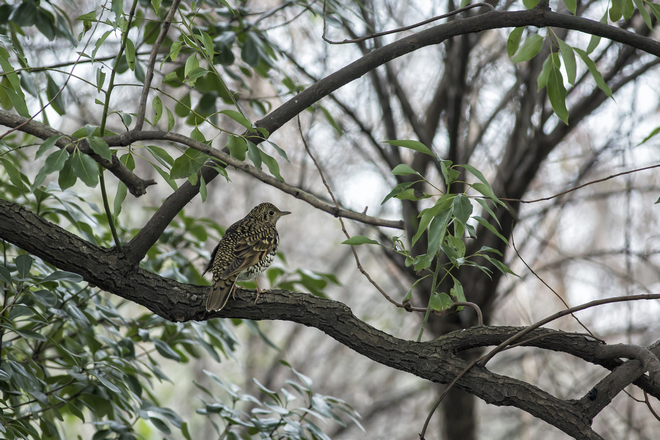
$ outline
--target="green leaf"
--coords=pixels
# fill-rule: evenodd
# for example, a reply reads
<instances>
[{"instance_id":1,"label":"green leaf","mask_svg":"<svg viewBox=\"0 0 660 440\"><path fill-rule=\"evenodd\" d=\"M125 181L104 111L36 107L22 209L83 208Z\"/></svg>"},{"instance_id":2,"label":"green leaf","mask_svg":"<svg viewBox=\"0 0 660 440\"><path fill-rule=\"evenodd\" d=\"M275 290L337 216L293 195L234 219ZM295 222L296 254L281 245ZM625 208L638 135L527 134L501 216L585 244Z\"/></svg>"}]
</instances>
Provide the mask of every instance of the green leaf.
<instances>
[{"instance_id":1,"label":"green leaf","mask_svg":"<svg viewBox=\"0 0 660 440\"><path fill-rule=\"evenodd\" d=\"M56 172L61 171L69 155L66 149L62 149L51 154L46 158L44 170L46 175Z\"/></svg>"},{"instance_id":2,"label":"green leaf","mask_svg":"<svg viewBox=\"0 0 660 440\"><path fill-rule=\"evenodd\" d=\"M0 280L4 281L6 284L11 285L12 283L12 278L11 274L7 268L3 265L0 265Z\"/></svg>"},{"instance_id":3,"label":"green leaf","mask_svg":"<svg viewBox=\"0 0 660 440\"><path fill-rule=\"evenodd\" d=\"M577 5L577 1L575 0L563 0L568 10L574 15L576 15Z\"/></svg>"},{"instance_id":4,"label":"green leaf","mask_svg":"<svg viewBox=\"0 0 660 440\"><path fill-rule=\"evenodd\" d=\"M190 83L194 85L195 81L199 78L209 73L209 70L199 67L195 67L189 71L186 75L184 79L184 81L190 82Z\"/></svg>"},{"instance_id":5,"label":"green leaf","mask_svg":"<svg viewBox=\"0 0 660 440\"><path fill-rule=\"evenodd\" d=\"M171 131L175 124L175 120L172 113L169 108L166 107L168 122L168 127L167 132Z\"/></svg>"},{"instance_id":6,"label":"green leaf","mask_svg":"<svg viewBox=\"0 0 660 440\"><path fill-rule=\"evenodd\" d=\"M102 68L97 68L96 77L97 92L99 92L100 93L104 84L105 79L106 75Z\"/></svg>"},{"instance_id":7,"label":"green leaf","mask_svg":"<svg viewBox=\"0 0 660 440\"><path fill-rule=\"evenodd\" d=\"M634 12L635 9L632 0L624 0L624 7L623 16L624 20L629 20L632 16Z\"/></svg>"},{"instance_id":8,"label":"green leaf","mask_svg":"<svg viewBox=\"0 0 660 440\"><path fill-rule=\"evenodd\" d=\"M207 191L206 182L203 176L203 175L200 174L200 186L199 190L202 201L202 203L206 201L207 197Z\"/></svg>"},{"instance_id":9,"label":"green leaf","mask_svg":"<svg viewBox=\"0 0 660 440\"><path fill-rule=\"evenodd\" d=\"M466 302L467 300L464 293L463 287L459 280L453 277L452 277L454 282L454 286L450 291L451 297L452 295L455 299L456 297L457 302Z\"/></svg>"},{"instance_id":10,"label":"green leaf","mask_svg":"<svg viewBox=\"0 0 660 440\"><path fill-rule=\"evenodd\" d=\"M516 27L510 34L508 38L506 47L508 56L511 57L515 54L519 47L522 34L525 28L523 27Z\"/></svg>"},{"instance_id":11,"label":"green leaf","mask_svg":"<svg viewBox=\"0 0 660 440\"><path fill-rule=\"evenodd\" d=\"M261 157L261 151L255 144L248 140L247 139L248 153L248 157L253 163L256 168L261 169L262 162Z\"/></svg>"},{"instance_id":12,"label":"green leaf","mask_svg":"<svg viewBox=\"0 0 660 440\"><path fill-rule=\"evenodd\" d=\"M535 57L541 50L544 38L537 34L533 34L528 37L512 59L512 61L517 62L522 62L527 61Z\"/></svg>"},{"instance_id":13,"label":"green leaf","mask_svg":"<svg viewBox=\"0 0 660 440\"><path fill-rule=\"evenodd\" d=\"M568 126L568 112L566 108L566 90L564 86L562 74L558 68L553 67L550 71L547 85L548 95L553 109L559 118Z\"/></svg>"},{"instance_id":14,"label":"green leaf","mask_svg":"<svg viewBox=\"0 0 660 440\"><path fill-rule=\"evenodd\" d=\"M164 341L160 339L153 339L153 342L157 351L164 357L181 362L181 356L175 351Z\"/></svg>"},{"instance_id":15,"label":"green leaf","mask_svg":"<svg viewBox=\"0 0 660 440\"><path fill-rule=\"evenodd\" d=\"M588 55L589 54L592 53L598 46L601 40L601 37L596 35L592 35L586 51ZM604 14L599 21L600 23L607 24L607 19L608 11L606 10Z\"/></svg>"},{"instance_id":16,"label":"green leaf","mask_svg":"<svg viewBox=\"0 0 660 440\"><path fill-rule=\"evenodd\" d=\"M241 137L230 135L227 141L227 147L229 150L231 156L239 160L244 161L246 156L246 153L248 148L245 140Z\"/></svg>"},{"instance_id":17,"label":"green leaf","mask_svg":"<svg viewBox=\"0 0 660 440\"><path fill-rule=\"evenodd\" d=\"M116 193L114 199L113 205L113 209L114 217L116 218L120 215L123 203L127 195L127 187L121 180L118 184Z\"/></svg>"},{"instance_id":18,"label":"green leaf","mask_svg":"<svg viewBox=\"0 0 660 440\"><path fill-rule=\"evenodd\" d=\"M47 83L46 94L48 99L51 103L52 108L60 115L62 115L66 113L65 105L63 97L59 87L55 82L50 75L47 74Z\"/></svg>"},{"instance_id":19,"label":"green leaf","mask_svg":"<svg viewBox=\"0 0 660 440\"><path fill-rule=\"evenodd\" d=\"M24 97L20 84L20 80L15 70L8 61L9 57L9 53L3 48L0 54L0 66L3 70L13 89L19 96Z\"/></svg>"},{"instance_id":20,"label":"green leaf","mask_svg":"<svg viewBox=\"0 0 660 440\"><path fill-rule=\"evenodd\" d=\"M107 379L101 374L98 374L92 373L101 383L104 387L113 392L119 394L121 393L121 390L115 385Z\"/></svg>"},{"instance_id":21,"label":"green leaf","mask_svg":"<svg viewBox=\"0 0 660 440\"><path fill-rule=\"evenodd\" d=\"M470 201L469 198L462 194L459 194L454 197L452 208L453 208L453 212L457 219L465 226L471 215L473 210L473 206Z\"/></svg>"},{"instance_id":22,"label":"green leaf","mask_svg":"<svg viewBox=\"0 0 660 440\"><path fill-rule=\"evenodd\" d=\"M379 245L380 243L367 237L360 235L355 235L349 239L342 242L341 244L345 244L353 246L365 244L374 244Z\"/></svg>"},{"instance_id":23,"label":"green leaf","mask_svg":"<svg viewBox=\"0 0 660 440\"><path fill-rule=\"evenodd\" d=\"M652 13L653 13L656 18L657 21L660 22L660 4L651 3L647 3L650 8Z\"/></svg>"},{"instance_id":24,"label":"green leaf","mask_svg":"<svg viewBox=\"0 0 660 440\"><path fill-rule=\"evenodd\" d=\"M609 17L612 22L616 22L621 18L623 14L624 4L624 0L612 0L612 5L609 11Z\"/></svg>"},{"instance_id":25,"label":"green leaf","mask_svg":"<svg viewBox=\"0 0 660 440\"><path fill-rule=\"evenodd\" d=\"M404 164L398 164L391 172L392 174L397 175L405 175L414 174L418 175L420 174L408 165Z\"/></svg>"},{"instance_id":26,"label":"green leaf","mask_svg":"<svg viewBox=\"0 0 660 440\"><path fill-rule=\"evenodd\" d=\"M535 7L536 7L539 2L539 0L523 0L523 3L526 9L531 9Z\"/></svg>"},{"instance_id":27,"label":"green leaf","mask_svg":"<svg viewBox=\"0 0 660 440\"><path fill-rule=\"evenodd\" d=\"M9 97L12 105L21 116L28 118L32 117L29 112L24 98L17 94L13 89L9 88L2 84L1 86Z\"/></svg>"},{"instance_id":28,"label":"green leaf","mask_svg":"<svg viewBox=\"0 0 660 440\"><path fill-rule=\"evenodd\" d=\"M82 153L77 149L72 156L71 163L72 169L75 175L85 183L88 187L95 187L98 183L98 177L99 169L95 161L87 155Z\"/></svg>"},{"instance_id":29,"label":"green leaf","mask_svg":"<svg viewBox=\"0 0 660 440\"><path fill-rule=\"evenodd\" d=\"M319 104L318 107L320 108L326 119L335 130L340 137L343 133L342 129L327 109L323 106Z\"/></svg>"},{"instance_id":30,"label":"green leaf","mask_svg":"<svg viewBox=\"0 0 660 440\"><path fill-rule=\"evenodd\" d=\"M91 149L98 155L107 160L112 160L112 153L108 145L102 138L96 136L92 136L88 138L88 142Z\"/></svg>"},{"instance_id":31,"label":"green leaf","mask_svg":"<svg viewBox=\"0 0 660 440\"><path fill-rule=\"evenodd\" d=\"M653 31L653 26L651 18L649 14L644 5L644 2L641 0L633 0L642 17L646 24L649 29L649 30Z\"/></svg>"},{"instance_id":32,"label":"green leaf","mask_svg":"<svg viewBox=\"0 0 660 440\"><path fill-rule=\"evenodd\" d=\"M236 111L232 110L223 110L218 113L224 114L240 124L247 129L253 129L252 125L249 120L245 118L242 114Z\"/></svg>"},{"instance_id":33,"label":"green leaf","mask_svg":"<svg viewBox=\"0 0 660 440\"><path fill-rule=\"evenodd\" d=\"M77 182L77 177L74 172L72 166L73 156L69 156L65 163L64 167L62 169L59 173L58 179L58 183L61 190L65 190L73 186Z\"/></svg>"},{"instance_id":34,"label":"green leaf","mask_svg":"<svg viewBox=\"0 0 660 440\"><path fill-rule=\"evenodd\" d=\"M498 237L508 245L508 240L497 231L494 226L489 223L488 221L483 218L479 216L474 216L471 218L473 218L477 221L483 226Z\"/></svg>"},{"instance_id":35,"label":"green leaf","mask_svg":"<svg viewBox=\"0 0 660 440\"><path fill-rule=\"evenodd\" d=\"M33 259L30 255L21 255L15 258L15 262L20 278L26 278L29 273L30 269L32 265Z\"/></svg>"},{"instance_id":36,"label":"green leaf","mask_svg":"<svg viewBox=\"0 0 660 440\"><path fill-rule=\"evenodd\" d=\"M644 138L642 142L639 142L641 143L637 145L642 145L655 136L659 133L660 133L660 126L658 127L657 127L653 130L652 130L650 134Z\"/></svg>"},{"instance_id":37,"label":"green leaf","mask_svg":"<svg viewBox=\"0 0 660 440\"><path fill-rule=\"evenodd\" d=\"M541 72L537 78L537 92L547 86L550 70L552 69L553 65L552 59L554 54L550 53L544 61Z\"/></svg>"},{"instance_id":38,"label":"green leaf","mask_svg":"<svg viewBox=\"0 0 660 440\"><path fill-rule=\"evenodd\" d=\"M587 52L577 48L573 48L578 54L586 65L592 75L598 86L608 97L612 98L612 92L609 86L605 82L601 74L598 70L594 62L590 58Z\"/></svg>"},{"instance_id":39,"label":"green leaf","mask_svg":"<svg viewBox=\"0 0 660 440\"><path fill-rule=\"evenodd\" d=\"M23 193L27 192L28 189L22 179L20 171L9 161L5 159L0 158L0 162L9 176L13 184Z\"/></svg>"},{"instance_id":40,"label":"green leaf","mask_svg":"<svg viewBox=\"0 0 660 440\"><path fill-rule=\"evenodd\" d=\"M451 217L451 210L442 211L442 212L433 218L429 227L427 254L434 257L444 239L449 221Z\"/></svg>"},{"instance_id":41,"label":"green leaf","mask_svg":"<svg viewBox=\"0 0 660 440\"><path fill-rule=\"evenodd\" d=\"M186 178L193 174L196 174L203 166L209 156L199 151L192 148L188 148L183 155L176 159L170 171L170 177L173 179L182 178Z\"/></svg>"},{"instance_id":42,"label":"green leaf","mask_svg":"<svg viewBox=\"0 0 660 440\"><path fill-rule=\"evenodd\" d=\"M404 182L397 185L386 196L381 203L381 205L383 204L393 197L394 197L412 185L419 182L419 181L415 182Z\"/></svg>"},{"instance_id":43,"label":"green leaf","mask_svg":"<svg viewBox=\"0 0 660 440\"><path fill-rule=\"evenodd\" d=\"M284 179L281 177L280 172L279 165L275 158L267 154L261 150L259 150L263 163L265 163L269 170L271 174L284 183Z\"/></svg>"},{"instance_id":44,"label":"green leaf","mask_svg":"<svg viewBox=\"0 0 660 440\"><path fill-rule=\"evenodd\" d=\"M491 187L483 184L484 183L477 183L470 185L470 186L476 190L484 196L488 198L494 202L498 202L499 201L495 195Z\"/></svg>"},{"instance_id":45,"label":"green leaf","mask_svg":"<svg viewBox=\"0 0 660 440\"><path fill-rule=\"evenodd\" d=\"M51 292L47 290L38 290L31 293L34 299L38 302L48 307L54 307L57 303L57 296Z\"/></svg>"},{"instance_id":46,"label":"green leaf","mask_svg":"<svg viewBox=\"0 0 660 440\"><path fill-rule=\"evenodd\" d=\"M154 113L154 115L152 125L155 127L158 122L162 116L163 111L163 107L162 102L158 95L156 95L153 100L152 102L152 106Z\"/></svg>"},{"instance_id":47,"label":"green leaf","mask_svg":"<svg viewBox=\"0 0 660 440\"><path fill-rule=\"evenodd\" d=\"M191 97L189 92L179 100L175 106L175 112L179 117L183 118L189 115L191 110Z\"/></svg>"},{"instance_id":48,"label":"green leaf","mask_svg":"<svg viewBox=\"0 0 660 440\"><path fill-rule=\"evenodd\" d=\"M422 143L418 141L410 140L388 140L384 142L397 146L402 147L414 150L431 156L436 157L434 153L426 146Z\"/></svg>"},{"instance_id":49,"label":"green leaf","mask_svg":"<svg viewBox=\"0 0 660 440\"><path fill-rule=\"evenodd\" d=\"M442 292L443 293L433 293L430 299L429 303L429 307L433 310L441 311L452 308L454 304L450 297L446 293Z\"/></svg>"},{"instance_id":50,"label":"green leaf","mask_svg":"<svg viewBox=\"0 0 660 440\"><path fill-rule=\"evenodd\" d=\"M75 283L83 282L83 277L77 274L65 271L55 271L49 275L43 280L44 282L49 281L67 281Z\"/></svg>"},{"instance_id":51,"label":"green leaf","mask_svg":"<svg viewBox=\"0 0 660 440\"><path fill-rule=\"evenodd\" d=\"M54 146L61 136L60 135L56 135L48 138L41 144L35 155L35 160L42 156L47 150Z\"/></svg>"},{"instance_id":52,"label":"green leaf","mask_svg":"<svg viewBox=\"0 0 660 440\"><path fill-rule=\"evenodd\" d=\"M134 44L130 38L127 38L126 41L125 53L128 66L131 71L135 71L135 48Z\"/></svg>"},{"instance_id":53,"label":"green leaf","mask_svg":"<svg viewBox=\"0 0 660 440\"><path fill-rule=\"evenodd\" d=\"M144 147L164 166L173 166L174 160L165 149L157 146L152 145Z\"/></svg>"},{"instance_id":54,"label":"green leaf","mask_svg":"<svg viewBox=\"0 0 660 440\"><path fill-rule=\"evenodd\" d=\"M572 48L565 43L561 38L556 38L559 45L561 54L567 74L567 79L570 84L574 85L576 77L576 65L575 54Z\"/></svg>"}]
</instances>

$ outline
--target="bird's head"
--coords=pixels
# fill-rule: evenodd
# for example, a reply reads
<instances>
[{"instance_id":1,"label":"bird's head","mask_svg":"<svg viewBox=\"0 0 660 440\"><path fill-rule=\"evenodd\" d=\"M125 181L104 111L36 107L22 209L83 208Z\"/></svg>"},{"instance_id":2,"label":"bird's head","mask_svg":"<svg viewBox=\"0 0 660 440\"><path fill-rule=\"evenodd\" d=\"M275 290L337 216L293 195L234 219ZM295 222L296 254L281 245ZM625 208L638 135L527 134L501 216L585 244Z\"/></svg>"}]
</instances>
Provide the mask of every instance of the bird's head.
<instances>
[{"instance_id":1,"label":"bird's head","mask_svg":"<svg viewBox=\"0 0 660 440\"><path fill-rule=\"evenodd\" d=\"M267 223L271 224L274 226L279 218L285 215L291 214L291 211L280 211L277 207L270 203L263 203L256 206L248 215L248 216Z\"/></svg>"}]
</instances>

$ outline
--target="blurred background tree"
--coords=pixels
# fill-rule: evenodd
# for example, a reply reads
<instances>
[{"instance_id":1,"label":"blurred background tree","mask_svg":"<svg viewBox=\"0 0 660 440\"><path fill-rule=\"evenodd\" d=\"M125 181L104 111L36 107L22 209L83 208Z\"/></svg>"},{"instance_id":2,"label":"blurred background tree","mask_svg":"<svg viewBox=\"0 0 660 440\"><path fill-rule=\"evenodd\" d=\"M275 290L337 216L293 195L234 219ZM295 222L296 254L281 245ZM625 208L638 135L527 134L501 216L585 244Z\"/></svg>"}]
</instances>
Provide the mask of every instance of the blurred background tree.
<instances>
[{"instance_id":1,"label":"blurred background tree","mask_svg":"<svg viewBox=\"0 0 660 440\"><path fill-rule=\"evenodd\" d=\"M416 28L390 32L469 5L451 2L177 1L36 2L28 0L0 5L0 125L0 173L3 303L0 336L1 432L8 438L161 438L410 438L416 436L440 394L463 367L517 331L509 327L479 329L475 309L459 310L452 301L476 303L487 326L526 326L564 308L603 298L658 292L657 166L660 45L657 41L660 5L641 0L574 2L491 2ZM592 438L652 439L660 424L646 404L658 406L659 384L637 373L610 373L625 354L598 355L592 337L579 337L591 352L582 356L563 339L555 345L519 348L501 353L488 364L491 373L473 371L449 390L425 435L428 439ZM249 292L242 292L218 315L234 319L207 319L202 306L206 289L186 285L209 284L200 274L225 228L264 200L295 213L278 224L282 240L280 257L266 275L274 291L254 305ZM602 306L552 322L548 327L651 350L657 363L658 303L635 301ZM421 356L414 358L371 352L365 326L350 341L341 334L348 321L334 321L328 298L344 303L359 320L400 339L397 346ZM581 402L583 426L568 417L570 405L553 414L524 383L568 403ZM381 243L356 247L363 271L393 300L389 302L357 267L336 216L343 218L352 244ZM427 366L418 350L441 344L450 357ZM470 328L474 337L452 347L450 331ZM483 378L504 378L494 389ZM420 337L430 345L403 344Z\"/></svg>"}]
</instances>

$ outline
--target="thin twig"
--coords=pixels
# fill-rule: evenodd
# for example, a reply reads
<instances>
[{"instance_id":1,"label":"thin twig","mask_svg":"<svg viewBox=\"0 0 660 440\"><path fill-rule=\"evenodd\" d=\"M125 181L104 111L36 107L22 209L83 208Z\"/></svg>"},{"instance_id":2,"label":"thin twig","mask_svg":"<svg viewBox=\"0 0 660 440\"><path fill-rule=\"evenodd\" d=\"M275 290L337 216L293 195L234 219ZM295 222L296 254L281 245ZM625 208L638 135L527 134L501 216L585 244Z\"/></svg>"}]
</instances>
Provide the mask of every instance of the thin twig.
<instances>
[{"instance_id":1,"label":"thin twig","mask_svg":"<svg viewBox=\"0 0 660 440\"><path fill-rule=\"evenodd\" d=\"M649 166L632 170L625 171L620 173L614 174L607 177L588 182L578 186L554 195L548 197L532 200L528 200L505 198L500 198L500 200L507 201L512 201L529 204L530 203L534 203L551 200L562 196L569 193L583 188L587 186L602 182L618 177L625 175L656 168L660 168L660 164L659 164Z\"/></svg>"},{"instance_id":2,"label":"thin twig","mask_svg":"<svg viewBox=\"0 0 660 440\"><path fill-rule=\"evenodd\" d=\"M335 41L329 40L326 36L326 5L327 1L324 1L323 10L323 28L322 39L329 44L342 44L357 43L382 36L405 31L445 18L458 14L467 10L483 6L490 8L491 12L495 10L493 5L486 3L478 3L466 6L445 14L431 18L415 24L387 31L385 31L362 37L350 40L346 39L342 41Z\"/></svg>"},{"instance_id":3,"label":"thin twig","mask_svg":"<svg viewBox=\"0 0 660 440\"><path fill-rule=\"evenodd\" d=\"M532 269L522 257L519 252L517 248L512 233L511 240L512 246L517 255L520 260L534 276L546 286L564 305L566 308L570 308L568 304L553 288ZM571 312L571 316L576 320L578 324L582 327L593 337L597 339L595 335L573 314Z\"/></svg>"},{"instance_id":4,"label":"thin twig","mask_svg":"<svg viewBox=\"0 0 660 440\"><path fill-rule=\"evenodd\" d=\"M149 93L151 83L153 79L154 68L159 49L167 34L175 13L181 0L174 0L170 9L162 25L161 30L153 46L145 77L144 85L141 96L138 111L138 116L136 121L135 130L141 130L143 126L146 113L146 104Z\"/></svg>"},{"instance_id":5,"label":"thin twig","mask_svg":"<svg viewBox=\"0 0 660 440\"><path fill-rule=\"evenodd\" d=\"M654 417L659 421L660 421L660 415L658 415L653 408L649 400L648 395L646 390L643 390L644 395L645 399L644 402Z\"/></svg>"},{"instance_id":6,"label":"thin twig","mask_svg":"<svg viewBox=\"0 0 660 440\"><path fill-rule=\"evenodd\" d=\"M335 205L338 213L340 209L337 201L332 191L326 181L321 168L312 154L310 149L303 134L299 114L297 118L299 131L306 151L312 160L319 173L320 177ZM397 302L390 297L370 276L362 266L354 246L351 245L351 247L358 269L381 294L391 303L401 308L406 308L403 304ZM348 240L351 238L345 227L342 217L343 216L337 215L341 225L342 230Z\"/></svg>"}]
</instances>

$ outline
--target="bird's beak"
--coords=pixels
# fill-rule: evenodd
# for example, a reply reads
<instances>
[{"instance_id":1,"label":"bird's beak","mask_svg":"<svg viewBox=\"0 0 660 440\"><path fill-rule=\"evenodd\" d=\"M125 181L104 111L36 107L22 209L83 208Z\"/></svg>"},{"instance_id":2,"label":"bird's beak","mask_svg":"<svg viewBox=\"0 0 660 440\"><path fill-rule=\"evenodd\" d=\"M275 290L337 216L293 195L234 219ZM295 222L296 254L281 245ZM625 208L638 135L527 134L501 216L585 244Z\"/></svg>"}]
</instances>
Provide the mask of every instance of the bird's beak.
<instances>
[{"instance_id":1,"label":"bird's beak","mask_svg":"<svg viewBox=\"0 0 660 440\"><path fill-rule=\"evenodd\" d=\"M282 216L291 214L291 212L289 211L281 211L281 214Z\"/></svg>"}]
</instances>

